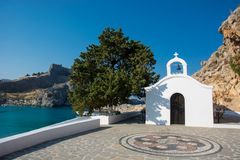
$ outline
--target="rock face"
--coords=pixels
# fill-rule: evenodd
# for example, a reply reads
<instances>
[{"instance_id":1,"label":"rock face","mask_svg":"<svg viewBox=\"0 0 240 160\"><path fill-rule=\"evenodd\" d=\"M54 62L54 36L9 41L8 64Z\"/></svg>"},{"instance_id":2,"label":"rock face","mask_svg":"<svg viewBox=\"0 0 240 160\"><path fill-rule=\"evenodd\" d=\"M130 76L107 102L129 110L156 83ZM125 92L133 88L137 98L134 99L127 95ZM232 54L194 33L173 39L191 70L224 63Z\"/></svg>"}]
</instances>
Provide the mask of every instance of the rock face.
<instances>
[{"instance_id":1,"label":"rock face","mask_svg":"<svg viewBox=\"0 0 240 160\"><path fill-rule=\"evenodd\" d=\"M26 105L47 106L54 106L69 105L67 98L68 86L68 81L70 73L70 69L63 67L60 65L52 64L48 72L40 75L24 77L18 80L10 81L0 82L0 105Z\"/></svg>"},{"instance_id":2,"label":"rock face","mask_svg":"<svg viewBox=\"0 0 240 160\"><path fill-rule=\"evenodd\" d=\"M48 72L40 75L33 76L27 77L23 77L19 79L11 81L1 82L0 83L0 92L7 92L11 93L18 92L24 92L31 91L35 89L41 89L48 88L54 85L54 84L63 83L67 81L70 74L70 70L61 66L61 65L52 64L50 67Z\"/></svg>"},{"instance_id":3,"label":"rock face","mask_svg":"<svg viewBox=\"0 0 240 160\"><path fill-rule=\"evenodd\" d=\"M202 64L202 68L197 72L193 76L194 78L205 84L213 86L213 98L215 105L224 106L232 110L240 112L240 76L235 73L232 69L230 65L230 58L240 53L240 6L227 18L227 20L223 22L219 29L219 33L223 34L224 39L223 41L223 45L219 47L217 51L213 53L209 59Z\"/></svg>"}]
</instances>

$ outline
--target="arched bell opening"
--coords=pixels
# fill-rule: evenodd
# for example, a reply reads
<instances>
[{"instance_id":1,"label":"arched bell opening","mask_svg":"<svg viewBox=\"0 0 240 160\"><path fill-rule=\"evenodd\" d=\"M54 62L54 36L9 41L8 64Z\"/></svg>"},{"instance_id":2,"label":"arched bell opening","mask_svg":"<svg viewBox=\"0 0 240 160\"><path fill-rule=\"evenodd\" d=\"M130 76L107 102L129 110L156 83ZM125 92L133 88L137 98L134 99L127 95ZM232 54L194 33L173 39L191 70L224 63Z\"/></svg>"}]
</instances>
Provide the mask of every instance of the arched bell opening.
<instances>
[{"instance_id":1,"label":"arched bell opening","mask_svg":"<svg viewBox=\"0 0 240 160\"><path fill-rule=\"evenodd\" d=\"M179 62L175 62L170 65L171 71L172 76L174 74L183 74L183 67L182 63Z\"/></svg>"},{"instance_id":2,"label":"arched bell opening","mask_svg":"<svg viewBox=\"0 0 240 160\"><path fill-rule=\"evenodd\" d=\"M188 75L187 74L187 64L183 59L179 58L177 53L174 54L175 57L173 59L169 60L166 66L167 68L167 76L178 74Z\"/></svg>"}]
</instances>

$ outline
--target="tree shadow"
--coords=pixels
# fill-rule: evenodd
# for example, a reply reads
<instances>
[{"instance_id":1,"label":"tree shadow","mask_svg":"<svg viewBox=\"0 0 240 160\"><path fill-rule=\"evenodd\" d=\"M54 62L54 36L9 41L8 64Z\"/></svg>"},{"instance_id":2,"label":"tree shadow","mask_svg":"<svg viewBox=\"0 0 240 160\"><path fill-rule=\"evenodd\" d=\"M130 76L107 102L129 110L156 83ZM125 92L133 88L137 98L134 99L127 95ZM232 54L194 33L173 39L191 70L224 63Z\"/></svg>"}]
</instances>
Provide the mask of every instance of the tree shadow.
<instances>
[{"instance_id":1,"label":"tree shadow","mask_svg":"<svg viewBox=\"0 0 240 160\"><path fill-rule=\"evenodd\" d=\"M138 115L134 117L133 117L120 121L116 123L114 123L114 125L125 124L145 124L145 119L144 115L146 114L142 113Z\"/></svg>"},{"instance_id":2,"label":"tree shadow","mask_svg":"<svg viewBox=\"0 0 240 160\"><path fill-rule=\"evenodd\" d=\"M166 120L161 119L163 110L170 110L170 100L163 97L163 92L168 88L167 85L168 84L162 84L164 85L157 86L152 89L149 94L150 94L149 99L149 107L147 109L147 115L146 119L149 121L151 121L158 125L166 125L168 121Z\"/></svg>"},{"instance_id":3,"label":"tree shadow","mask_svg":"<svg viewBox=\"0 0 240 160\"><path fill-rule=\"evenodd\" d=\"M11 153L2 157L0 157L1 160L11 160L24 155L27 154L43 149L48 147L59 143L66 140L74 138L88 134L95 132L96 132L111 128L110 126L107 126L103 127L96 129L88 131L83 132L69 136L45 142L42 143L22 150Z\"/></svg>"},{"instance_id":4,"label":"tree shadow","mask_svg":"<svg viewBox=\"0 0 240 160\"><path fill-rule=\"evenodd\" d=\"M214 110L213 108L214 114L213 112L214 118L214 123L240 123L240 115L239 113L232 110L223 105L220 105L214 104ZM219 115L220 113L220 117Z\"/></svg>"},{"instance_id":5,"label":"tree shadow","mask_svg":"<svg viewBox=\"0 0 240 160\"><path fill-rule=\"evenodd\" d=\"M151 89L153 90L149 91L151 95L148 97L145 98L151 98L147 100L149 101L149 107L146 108L147 112L146 116L145 113L142 112L143 115L138 116L121 121L114 124L144 124L145 122L145 118L149 121L151 121L158 125L166 125L168 121L160 119L162 115L162 111L165 107L168 110L170 110L170 100L163 97L163 92L168 88L166 83L163 85L157 86Z\"/></svg>"}]
</instances>

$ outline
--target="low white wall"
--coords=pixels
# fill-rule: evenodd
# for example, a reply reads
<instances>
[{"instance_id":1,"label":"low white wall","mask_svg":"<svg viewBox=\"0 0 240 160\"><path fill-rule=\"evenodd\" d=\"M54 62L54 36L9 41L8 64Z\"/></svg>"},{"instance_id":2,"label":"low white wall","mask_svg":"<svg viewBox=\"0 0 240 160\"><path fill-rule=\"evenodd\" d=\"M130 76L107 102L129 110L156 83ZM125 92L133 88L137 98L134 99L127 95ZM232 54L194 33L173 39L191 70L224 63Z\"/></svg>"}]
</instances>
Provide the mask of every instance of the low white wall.
<instances>
[{"instance_id":1,"label":"low white wall","mask_svg":"<svg viewBox=\"0 0 240 160\"><path fill-rule=\"evenodd\" d=\"M92 116L92 118L96 119L100 119L100 125L107 125L115 123L129 118L134 117L142 113L138 112L125 112L127 113L123 113L118 115L104 116L106 115L96 116Z\"/></svg>"},{"instance_id":2,"label":"low white wall","mask_svg":"<svg viewBox=\"0 0 240 160\"><path fill-rule=\"evenodd\" d=\"M219 128L232 129L240 129L240 124L213 124L214 129L215 128Z\"/></svg>"},{"instance_id":3,"label":"low white wall","mask_svg":"<svg viewBox=\"0 0 240 160\"><path fill-rule=\"evenodd\" d=\"M54 125L42 128L16 135L0 139L0 157L7 154L20 150L39 144L48 141L72 135L86 131L92 130L100 127L100 120L98 119L87 119L83 120L79 119L80 120L75 120L64 123L60 123L59 125Z\"/></svg>"}]
</instances>

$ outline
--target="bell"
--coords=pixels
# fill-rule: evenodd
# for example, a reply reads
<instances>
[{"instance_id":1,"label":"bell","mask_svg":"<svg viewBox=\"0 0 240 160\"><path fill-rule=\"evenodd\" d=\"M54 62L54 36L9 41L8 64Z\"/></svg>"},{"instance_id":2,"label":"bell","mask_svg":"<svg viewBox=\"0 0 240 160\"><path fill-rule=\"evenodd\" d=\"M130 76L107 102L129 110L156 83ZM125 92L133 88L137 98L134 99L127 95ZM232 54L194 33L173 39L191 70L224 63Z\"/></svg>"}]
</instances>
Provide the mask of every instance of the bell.
<instances>
[{"instance_id":1,"label":"bell","mask_svg":"<svg viewBox=\"0 0 240 160\"><path fill-rule=\"evenodd\" d=\"M177 67L177 71L180 71L181 69L181 67L178 63Z\"/></svg>"}]
</instances>

